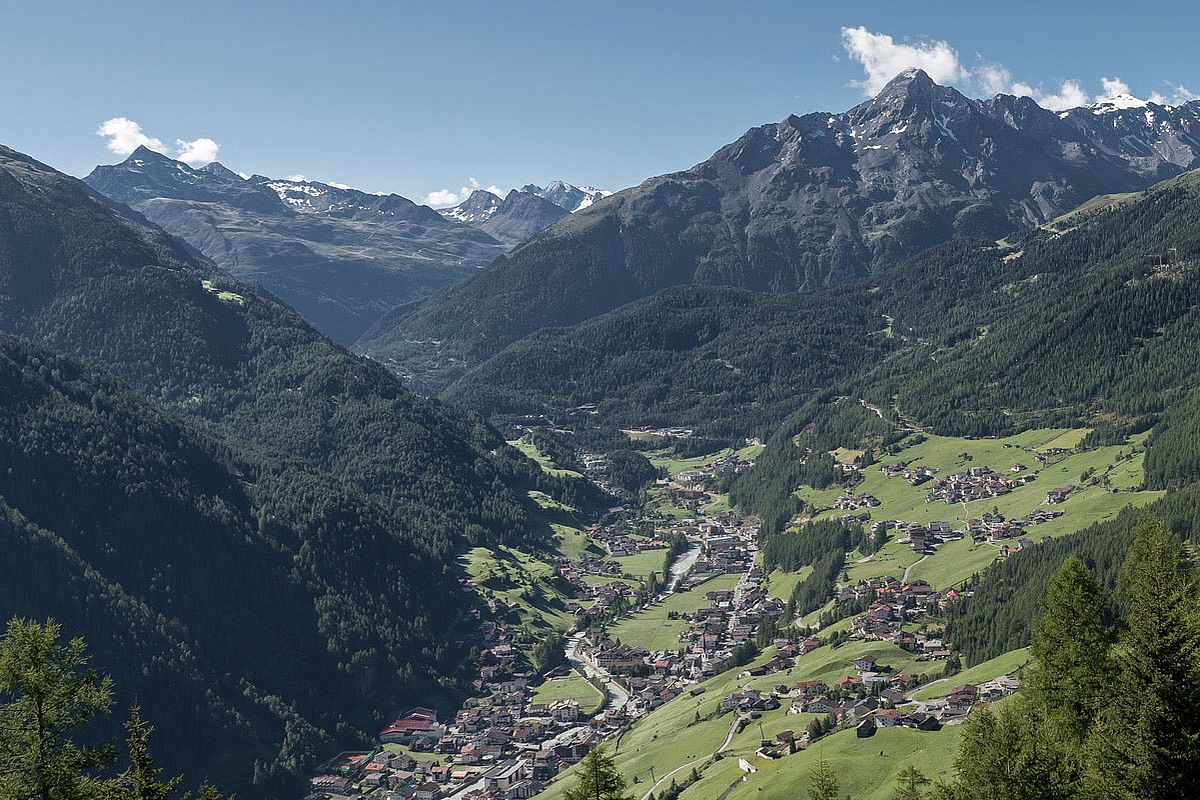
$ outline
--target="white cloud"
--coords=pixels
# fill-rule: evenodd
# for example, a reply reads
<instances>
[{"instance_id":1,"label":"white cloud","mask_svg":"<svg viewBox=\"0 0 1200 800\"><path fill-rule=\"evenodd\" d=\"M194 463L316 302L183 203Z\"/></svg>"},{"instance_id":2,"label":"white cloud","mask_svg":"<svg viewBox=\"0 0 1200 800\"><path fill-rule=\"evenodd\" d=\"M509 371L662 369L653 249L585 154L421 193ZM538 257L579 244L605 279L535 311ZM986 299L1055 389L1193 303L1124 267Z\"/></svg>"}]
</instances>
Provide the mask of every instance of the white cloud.
<instances>
[{"instance_id":1,"label":"white cloud","mask_svg":"<svg viewBox=\"0 0 1200 800\"><path fill-rule=\"evenodd\" d=\"M1040 87L1035 88L1026 84L1014 84L1012 93L1031 97L1044 108L1054 111L1061 111L1086 105L1090 99L1088 93L1084 90L1079 82L1074 80L1067 80L1062 82L1057 92L1049 93L1042 91Z\"/></svg>"},{"instance_id":2,"label":"white cloud","mask_svg":"<svg viewBox=\"0 0 1200 800\"><path fill-rule=\"evenodd\" d=\"M202 137L189 141L176 139L177 159L194 167L204 165L216 160L220 147L218 143L211 138Z\"/></svg>"},{"instance_id":3,"label":"white cloud","mask_svg":"<svg viewBox=\"0 0 1200 800\"><path fill-rule=\"evenodd\" d=\"M1167 105L1178 106L1200 98L1196 93L1184 86L1165 83L1165 87L1169 93L1165 93L1157 91L1151 92L1149 99L1152 102L1162 105Z\"/></svg>"},{"instance_id":4,"label":"white cloud","mask_svg":"<svg viewBox=\"0 0 1200 800\"><path fill-rule=\"evenodd\" d=\"M281 180L292 182L300 183L305 182L309 179L305 175L298 173L286 176Z\"/></svg>"},{"instance_id":5,"label":"white cloud","mask_svg":"<svg viewBox=\"0 0 1200 800\"><path fill-rule=\"evenodd\" d=\"M175 146L173 151L160 139L147 134L139 123L126 117L114 117L101 122L96 131L96 135L107 139L106 146L108 150L118 155L127 156L140 146L171 156L194 167L204 165L215 160L221 146L211 138L201 137L190 140L179 138L175 140Z\"/></svg>"},{"instance_id":6,"label":"white cloud","mask_svg":"<svg viewBox=\"0 0 1200 800\"><path fill-rule=\"evenodd\" d=\"M1064 80L1056 90L1045 90L1039 86L1016 80L1010 70L1002 65L993 63L985 63L970 71L971 83L976 90L986 96L1001 94L1029 97L1045 108L1057 111L1088 104L1090 98L1077 80Z\"/></svg>"},{"instance_id":7,"label":"white cloud","mask_svg":"<svg viewBox=\"0 0 1200 800\"><path fill-rule=\"evenodd\" d=\"M467 180L469 185L463 186L457 191L446 187L426 194L422 202L426 205L435 208L443 208L456 205L467 199L473 191L483 189L503 198L507 193L502 189L494 185L484 186L476 178L472 177Z\"/></svg>"},{"instance_id":8,"label":"white cloud","mask_svg":"<svg viewBox=\"0 0 1200 800\"><path fill-rule=\"evenodd\" d=\"M165 152L166 148L161 140L146 135L139 123L125 117L115 117L102 122L96 131L96 135L109 139L106 144L109 151L119 155L129 155L141 145L158 152Z\"/></svg>"},{"instance_id":9,"label":"white cloud","mask_svg":"<svg viewBox=\"0 0 1200 800\"><path fill-rule=\"evenodd\" d=\"M458 193L448 189L441 189L428 193L423 200L424 204L435 208L456 206L462 199Z\"/></svg>"},{"instance_id":10,"label":"white cloud","mask_svg":"<svg viewBox=\"0 0 1200 800\"><path fill-rule=\"evenodd\" d=\"M897 42L892 36L859 26L841 28L841 44L848 56L862 65L864 78L850 82L869 96L875 95L895 76L910 68L921 68L940 84L956 84L966 93L987 96L1006 94L1031 97L1044 108L1057 111L1086 105L1090 102L1108 100L1118 95L1134 96L1130 86L1120 78L1100 77L1101 91L1093 98L1078 79L1066 79L1046 90L1041 84L1016 79L1009 69L1000 64L987 62L980 56L980 64L972 68L962 63L955 48L948 42L940 40L925 40L914 43ZM1166 83L1166 90L1149 95L1152 102L1178 105L1198 98L1196 94L1183 86Z\"/></svg>"},{"instance_id":11,"label":"white cloud","mask_svg":"<svg viewBox=\"0 0 1200 800\"><path fill-rule=\"evenodd\" d=\"M1013 89L1020 84L1016 84L1010 70L998 64L984 64L974 71L975 80L981 90L987 95L992 96L1003 93L1014 93ZM1020 94L1027 94L1025 91Z\"/></svg>"},{"instance_id":12,"label":"white cloud","mask_svg":"<svg viewBox=\"0 0 1200 800\"><path fill-rule=\"evenodd\" d=\"M355 188L347 184L334 181L330 181L326 184L332 187L343 190L350 190Z\"/></svg>"},{"instance_id":13,"label":"white cloud","mask_svg":"<svg viewBox=\"0 0 1200 800\"><path fill-rule=\"evenodd\" d=\"M956 51L946 41L927 41L914 44L898 43L889 35L870 31L862 26L854 28L842 27L841 34L843 47L851 58L859 62L866 73L863 79L852 83L869 96L875 95L896 75L910 68L922 68L936 82L946 84L963 80L969 74L961 65Z\"/></svg>"},{"instance_id":14,"label":"white cloud","mask_svg":"<svg viewBox=\"0 0 1200 800\"><path fill-rule=\"evenodd\" d=\"M1128 84L1118 78L1101 77L1101 82L1103 93L1102 98L1109 98L1116 95L1132 95L1132 92Z\"/></svg>"}]
</instances>

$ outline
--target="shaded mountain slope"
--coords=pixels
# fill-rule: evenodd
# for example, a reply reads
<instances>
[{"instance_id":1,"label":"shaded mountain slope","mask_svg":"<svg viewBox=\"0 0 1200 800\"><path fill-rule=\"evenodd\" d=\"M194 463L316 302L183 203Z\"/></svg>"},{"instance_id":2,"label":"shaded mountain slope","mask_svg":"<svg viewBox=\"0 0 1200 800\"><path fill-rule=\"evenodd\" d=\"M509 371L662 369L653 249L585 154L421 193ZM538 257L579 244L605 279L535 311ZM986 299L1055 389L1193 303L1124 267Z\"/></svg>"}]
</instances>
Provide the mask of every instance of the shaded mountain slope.
<instances>
[{"instance_id":1,"label":"shaded mountain slope","mask_svg":"<svg viewBox=\"0 0 1200 800\"><path fill-rule=\"evenodd\" d=\"M805 291L875 273L951 237L999 237L1020 228L1045 222L1101 193L1135 191L1195 165L1200 151L1200 101L1177 107L1089 108L1055 114L1024 98L1001 96L982 102L935 84L920 70L900 74L878 96L842 114L814 113L755 128L691 170L651 179L566 218L476 275L421 303L397 309L368 332L359 345L428 392L442 389L468 369L524 335L543 328L574 324L670 286L687 283L726 285L771 292Z\"/></svg>"}]
</instances>

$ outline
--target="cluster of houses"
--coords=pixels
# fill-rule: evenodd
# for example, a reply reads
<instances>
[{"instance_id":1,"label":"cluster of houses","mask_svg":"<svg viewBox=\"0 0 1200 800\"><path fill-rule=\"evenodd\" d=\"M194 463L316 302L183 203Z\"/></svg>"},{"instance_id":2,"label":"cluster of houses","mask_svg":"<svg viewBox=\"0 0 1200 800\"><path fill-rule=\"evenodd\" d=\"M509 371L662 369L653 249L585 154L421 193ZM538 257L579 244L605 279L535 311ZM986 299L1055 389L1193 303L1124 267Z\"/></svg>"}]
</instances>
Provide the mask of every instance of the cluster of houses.
<instances>
[{"instance_id":1,"label":"cluster of houses","mask_svg":"<svg viewBox=\"0 0 1200 800\"><path fill-rule=\"evenodd\" d=\"M714 589L704 592L708 605L684 616L688 624L680 634L678 648L652 653L611 641L602 627L589 631L584 657L613 674L647 680L644 684L633 683L633 712L637 712L638 693L646 690L646 710L674 697L683 686L716 674L727 668L737 646L755 637L759 625L767 616L778 616L784 605L763 588L763 570L755 564L757 530L756 526L703 523L698 526L703 552L682 584L689 590L701 591L704 584L717 574L740 573L739 580L733 589Z\"/></svg>"},{"instance_id":2,"label":"cluster of houses","mask_svg":"<svg viewBox=\"0 0 1200 800\"><path fill-rule=\"evenodd\" d=\"M939 592L922 579L905 582L891 576L865 579L856 584L844 584L838 587L837 598L839 603L860 602L869 603L867 610L851 619L851 640L884 641L892 643L903 650L917 654L917 661L935 661L947 659L954 654L939 641L903 629L903 625L934 609L946 609L959 601L968 590L949 589Z\"/></svg>"},{"instance_id":3,"label":"cluster of houses","mask_svg":"<svg viewBox=\"0 0 1200 800\"><path fill-rule=\"evenodd\" d=\"M678 427L654 427L644 426L638 428L622 430L624 434L645 437L679 438L683 439L690 438L694 432L692 428Z\"/></svg>"},{"instance_id":4,"label":"cluster of houses","mask_svg":"<svg viewBox=\"0 0 1200 800\"><path fill-rule=\"evenodd\" d=\"M1018 471L1010 476L1002 475L985 466L971 467L968 471L959 473L933 481L932 486L926 497L926 502L944 501L948 504L956 504L997 497L1011 493L1015 489L1036 479L1036 473L1021 473L1019 468L1023 465L1016 465L1011 469Z\"/></svg>"},{"instance_id":5,"label":"cluster of houses","mask_svg":"<svg viewBox=\"0 0 1200 800\"><path fill-rule=\"evenodd\" d=\"M398 716L379 733L379 747L371 752L341 754L311 779L311 792L317 796L390 800L523 800L540 792L547 781L577 761L626 722L623 713L610 718L605 712L584 720L578 701L566 699L538 703L533 686L541 677L525 671L486 681L487 696L470 698L450 720L441 721L433 709L414 708Z\"/></svg>"},{"instance_id":6,"label":"cluster of houses","mask_svg":"<svg viewBox=\"0 0 1200 800\"><path fill-rule=\"evenodd\" d=\"M901 464L883 464L880 469L883 475L887 478L901 477L913 486L918 486L933 479L939 471L936 467L922 466L911 467Z\"/></svg>"},{"instance_id":7,"label":"cluster of houses","mask_svg":"<svg viewBox=\"0 0 1200 800\"><path fill-rule=\"evenodd\" d=\"M866 508L874 508L881 505L881 501L873 495L867 494L859 495L845 494L838 497L833 504L833 508L839 510L856 510Z\"/></svg>"},{"instance_id":8,"label":"cluster of houses","mask_svg":"<svg viewBox=\"0 0 1200 800\"><path fill-rule=\"evenodd\" d=\"M682 471L676 474L673 479L661 479L656 483L657 487L664 490L674 505L694 511L698 511L701 505L712 500L711 486L719 479L740 474L754 467L754 462L741 458L735 453L730 453L702 466Z\"/></svg>"},{"instance_id":9,"label":"cluster of houses","mask_svg":"<svg viewBox=\"0 0 1200 800\"><path fill-rule=\"evenodd\" d=\"M607 455L602 453L578 452L575 457L582 469L584 476L602 488L608 489L608 477L609 463Z\"/></svg>"},{"instance_id":10,"label":"cluster of houses","mask_svg":"<svg viewBox=\"0 0 1200 800\"><path fill-rule=\"evenodd\" d=\"M1046 523L1063 515L1064 511L1038 508L1023 518L1007 519L1000 513L984 513L980 519L970 519L967 523L967 530L977 544L987 542L999 546L1000 556L1004 557L1028 548L1034 546L1035 542L1026 536L1030 527ZM1050 540L1050 536L1044 536L1040 538L1043 543ZM1017 540L1015 544L1007 543L1013 539Z\"/></svg>"},{"instance_id":11,"label":"cluster of houses","mask_svg":"<svg viewBox=\"0 0 1200 800\"><path fill-rule=\"evenodd\" d=\"M904 674L892 674L871 655L863 655L852 661L852 667L860 673L844 675L833 686L819 680L806 680L791 685L777 684L769 690L746 688L726 696L717 708L719 713L737 713L746 721L786 705L789 714L821 715L834 725L822 734L838 729L854 728L859 739L872 736L878 728L903 727L924 731L935 731L946 725L959 723L978 701L995 701L1018 689L1018 679L1009 675L980 684L959 686L943 698L920 702L909 699L909 692L915 687L914 678ZM798 733L792 730L782 731L769 741L764 741L757 755L767 758L777 758L810 745L810 734L807 729Z\"/></svg>"},{"instance_id":12,"label":"cluster of houses","mask_svg":"<svg viewBox=\"0 0 1200 800\"><path fill-rule=\"evenodd\" d=\"M981 517L968 519L964 529L955 529L949 521L935 521L927 524L907 522L900 520L877 520L871 526L872 533L883 531L893 532L900 544L907 544L915 552L925 555L934 554L938 546L947 542L961 540L968 534L976 544L988 543L1000 545L1001 555L1032 546L1034 541L1026 537L1028 528L1048 522L1062 516L1063 510L1039 508L1022 518L1008 519L998 512L985 512ZM1019 540L1015 546L1003 544L1007 540ZM1042 537L1042 542L1047 541L1050 537Z\"/></svg>"}]
</instances>

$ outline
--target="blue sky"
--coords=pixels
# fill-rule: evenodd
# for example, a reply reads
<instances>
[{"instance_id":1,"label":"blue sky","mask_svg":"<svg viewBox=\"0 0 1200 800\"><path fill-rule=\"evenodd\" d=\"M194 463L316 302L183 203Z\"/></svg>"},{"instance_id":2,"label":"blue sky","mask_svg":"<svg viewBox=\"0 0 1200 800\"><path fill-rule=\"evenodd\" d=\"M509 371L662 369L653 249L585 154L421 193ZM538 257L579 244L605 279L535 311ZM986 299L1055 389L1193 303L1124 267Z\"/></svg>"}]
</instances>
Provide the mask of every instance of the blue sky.
<instances>
[{"instance_id":1,"label":"blue sky","mask_svg":"<svg viewBox=\"0 0 1200 800\"><path fill-rule=\"evenodd\" d=\"M200 163L219 147L218 159L234 170L280 176L295 174L423 199L447 199L475 182L503 189L556 178L615 189L696 163L752 126L812 110L846 110L889 73L915 62L974 96L1000 89L1033 94L1051 105L1089 99L1126 86L1137 96L1182 99L1200 91L1200 60L1194 58L1200 3L1124 4L1118 13L1084 2L921 3L873 2L536 2L532 0L431 2L78 2L0 0L0 141L77 176L116 160L140 134ZM109 139L95 135L100 124L115 117L126 120L108 125Z\"/></svg>"}]
</instances>

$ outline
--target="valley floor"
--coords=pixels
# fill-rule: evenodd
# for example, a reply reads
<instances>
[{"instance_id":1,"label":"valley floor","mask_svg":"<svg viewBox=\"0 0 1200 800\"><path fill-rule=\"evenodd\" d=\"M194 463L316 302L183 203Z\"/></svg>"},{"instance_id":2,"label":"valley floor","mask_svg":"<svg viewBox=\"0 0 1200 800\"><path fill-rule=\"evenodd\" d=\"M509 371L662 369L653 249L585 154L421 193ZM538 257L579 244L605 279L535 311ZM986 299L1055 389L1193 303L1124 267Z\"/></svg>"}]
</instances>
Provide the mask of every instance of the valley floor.
<instances>
[{"instance_id":1,"label":"valley floor","mask_svg":"<svg viewBox=\"0 0 1200 800\"><path fill-rule=\"evenodd\" d=\"M951 777L963 717L980 699L1001 700L1014 690L1029 655L1022 649L959 672L945 666L955 658L936 611L970 588L970 577L987 564L1051 537L1067 535L1126 506L1149 503L1160 493L1141 491L1144 438L1136 436L1123 445L1077 450L1086 430L1041 430L1003 439L970 440L916 434L874 466L855 466L852 489L820 491L799 486L816 519L852 517L871 525L887 520L888 541L875 553L849 552L835 599L800 621L801 633L755 644L759 621L777 613L813 570L763 572L754 525L729 511L727 498L710 490L719 464L748 464L762 447L681 460L659 451L650 458L668 477L649 489L646 508L613 508L602 523L584 527L565 509L540 500L554 527L554 547L546 552L476 548L462 557L469 588L479 593L496 621L484 624L487 651L480 694L430 740L409 742L402 758L419 755L415 774L433 778L431 763L443 764L441 793L452 798L503 796L493 785L497 773L517 763L539 797L556 800L575 784L573 762L603 742L641 800L674 787L683 800L794 798L818 755L830 762L854 798L890 798L900 770L914 765L932 779ZM564 637L570 667L545 680L525 665L535 642L522 631ZM963 489L948 477L972 472L983 481L1028 478L981 499L946 502L941 495ZM863 458L863 451L843 447L835 455L848 466ZM674 534L688 543L666 564L667 544ZM552 473L558 467L527 443L522 448ZM918 531L942 533L914 547ZM813 733L814 720L828 721L832 731ZM915 484L903 475L924 469L929 473ZM654 598L643 594L652 581L661 588ZM839 610L863 601L857 614Z\"/></svg>"}]
</instances>

